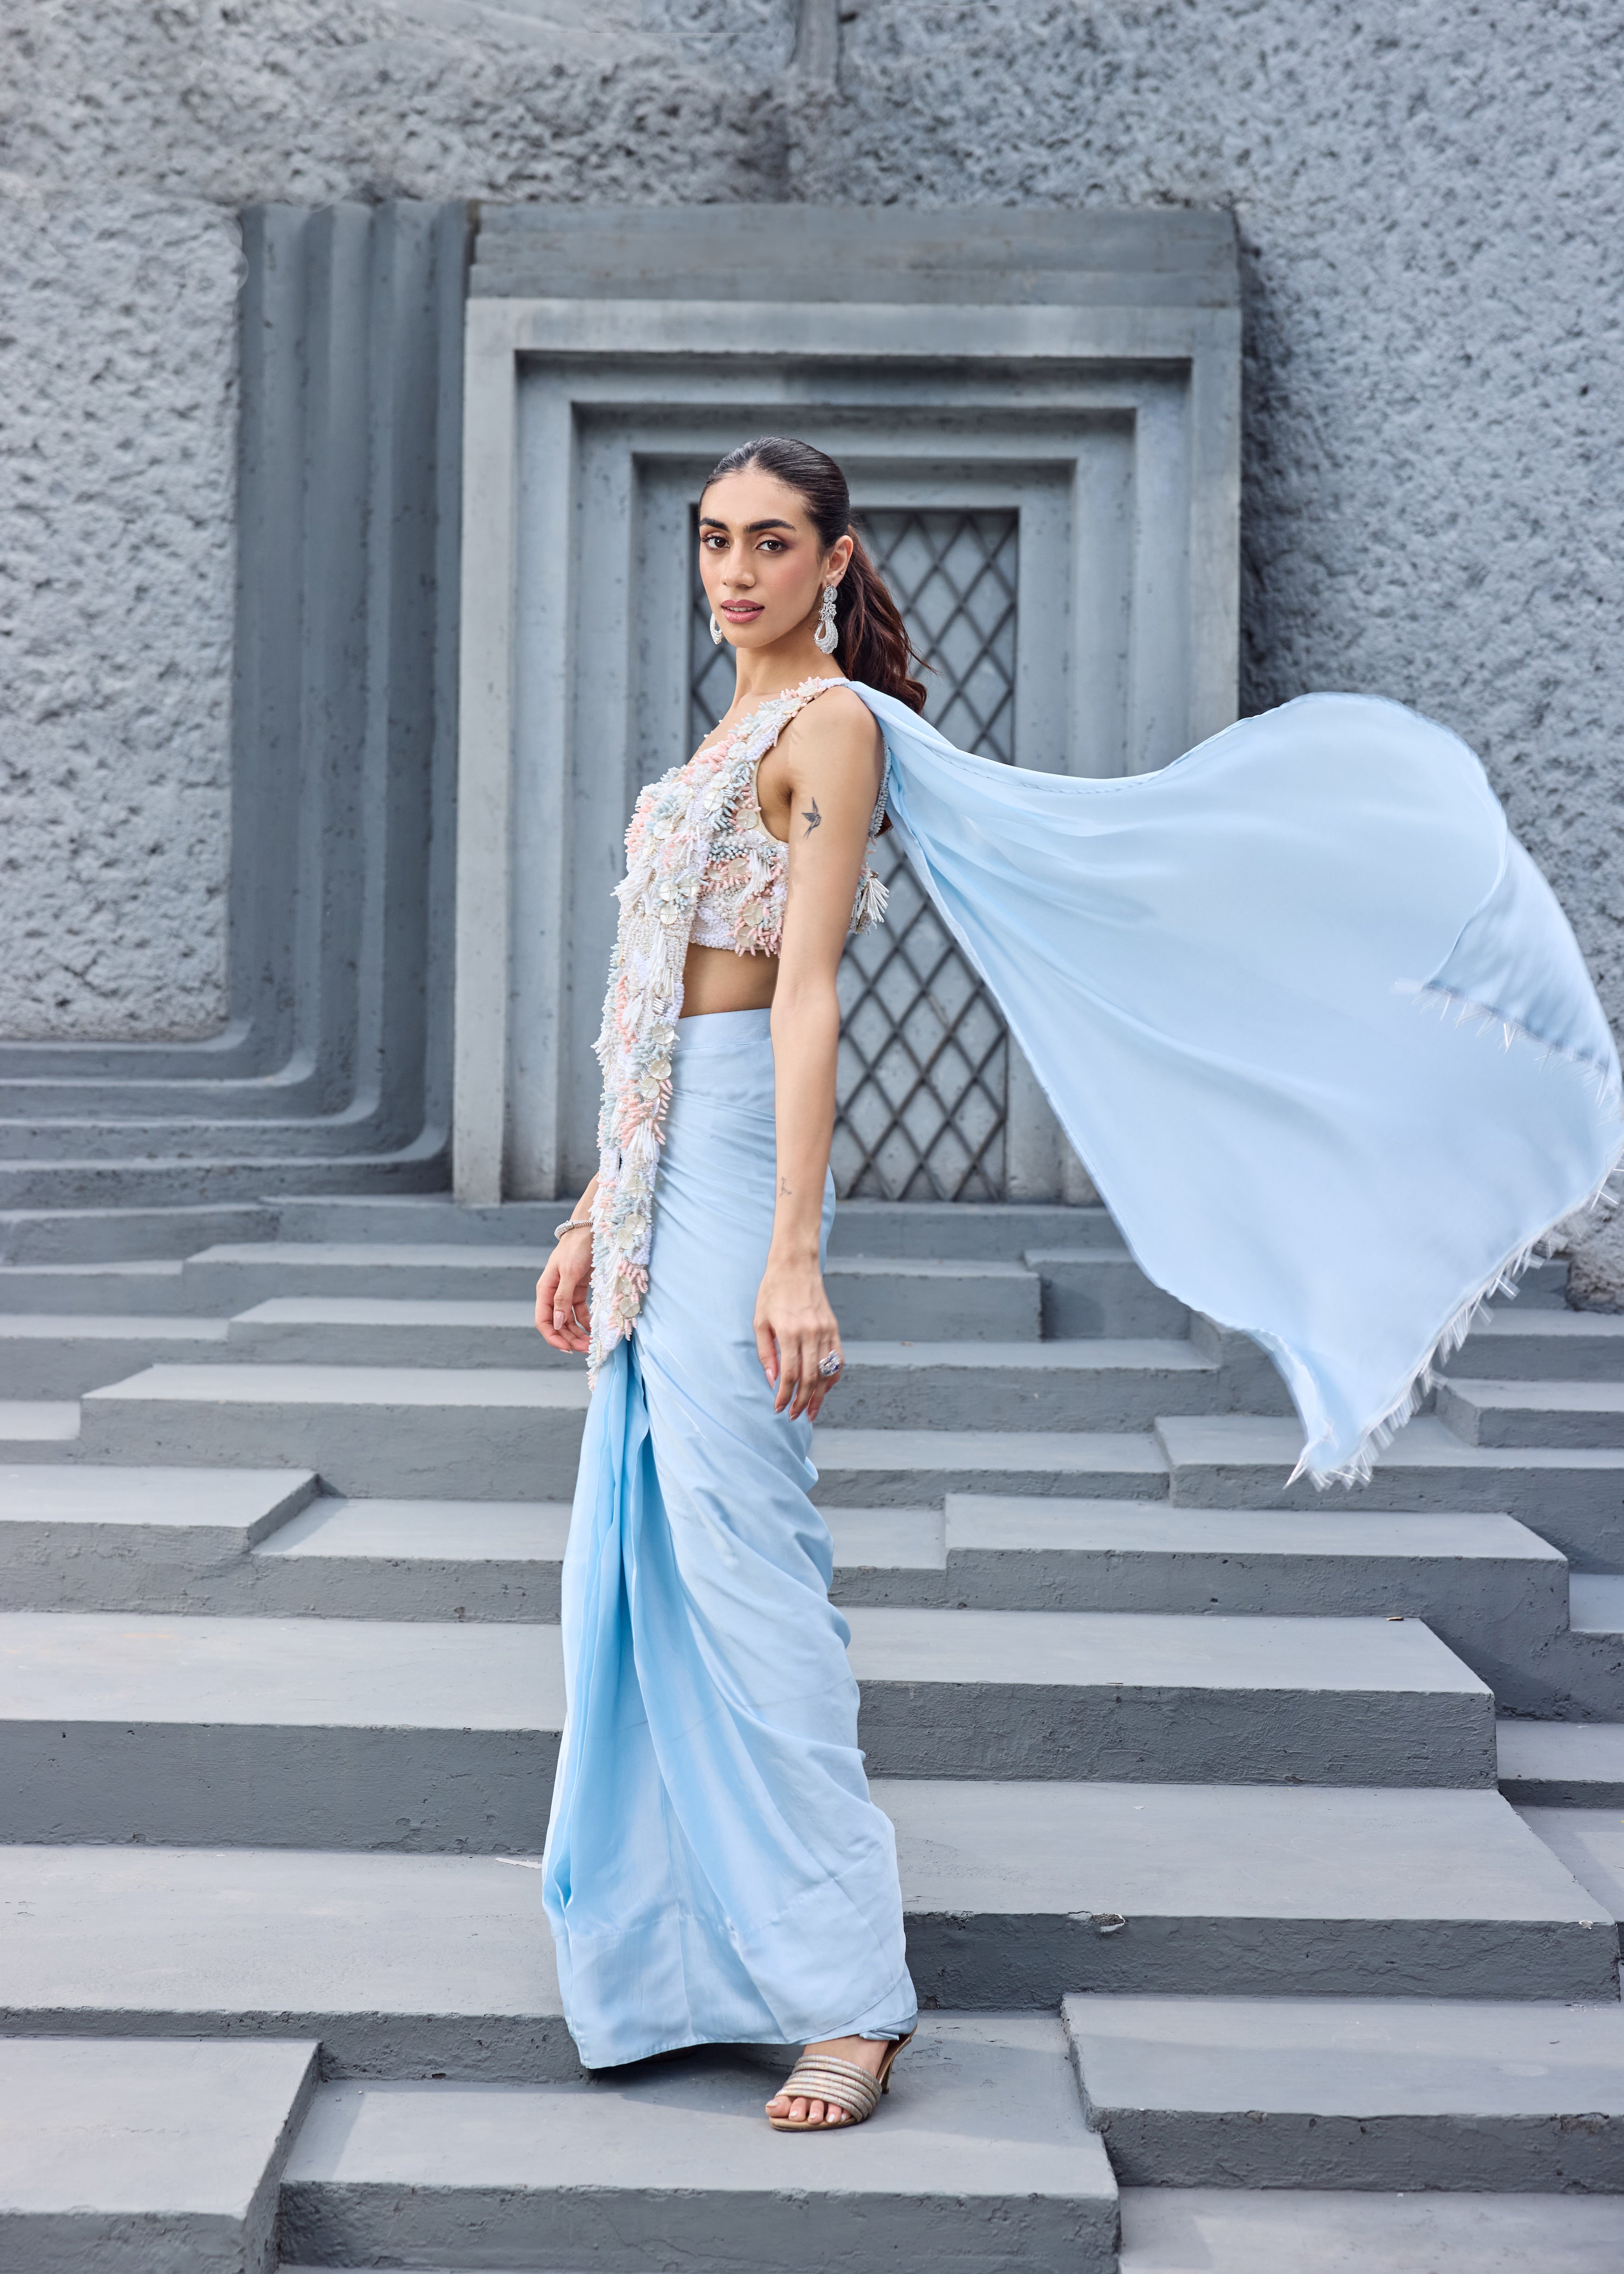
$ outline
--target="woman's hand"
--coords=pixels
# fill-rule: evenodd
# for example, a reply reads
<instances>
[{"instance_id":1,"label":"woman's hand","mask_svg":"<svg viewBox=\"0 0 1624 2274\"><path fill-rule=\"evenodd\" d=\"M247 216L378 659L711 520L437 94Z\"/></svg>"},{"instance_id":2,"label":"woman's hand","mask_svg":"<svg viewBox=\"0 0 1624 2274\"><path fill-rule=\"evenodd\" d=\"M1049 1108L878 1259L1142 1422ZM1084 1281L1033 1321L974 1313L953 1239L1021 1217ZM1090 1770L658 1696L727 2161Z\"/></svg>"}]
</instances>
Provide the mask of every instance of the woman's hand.
<instances>
[{"instance_id":1,"label":"woman's hand","mask_svg":"<svg viewBox=\"0 0 1624 2274\"><path fill-rule=\"evenodd\" d=\"M798 1264L776 1263L771 1254L756 1300L755 1325L758 1351L769 1384L775 1389L775 1412L816 1421L824 1399L839 1377L821 1374L821 1365L831 1353L840 1354L839 1329L816 1260Z\"/></svg>"},{"instance_id":2,"label":"woman's hand","mask_svg":"<svg viewBox=\"0 0 1624 2274\"><path fill-rule=\"evenodd\" d=\"M559 1240L537 1286L535 1326L550 1345L562 1352L583 1354L589 1350L590 1296L592 1255L592 1234L590 1225L566 1231Z\"/></svg>"}]
</instances>

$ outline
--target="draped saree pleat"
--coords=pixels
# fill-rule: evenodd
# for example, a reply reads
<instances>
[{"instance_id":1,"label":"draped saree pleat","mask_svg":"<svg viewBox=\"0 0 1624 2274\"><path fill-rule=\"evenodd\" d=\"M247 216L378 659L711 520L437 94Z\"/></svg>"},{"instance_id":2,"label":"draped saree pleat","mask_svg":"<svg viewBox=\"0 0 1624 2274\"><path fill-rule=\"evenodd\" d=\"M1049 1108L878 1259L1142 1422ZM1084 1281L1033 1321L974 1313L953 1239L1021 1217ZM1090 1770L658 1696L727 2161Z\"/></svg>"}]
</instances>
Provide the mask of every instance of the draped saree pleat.
<instances>
[{"instance_id":1,"label":"draped saree pleat","mask_svg":"<svg viewBox=\"0 0 1624 2274\"><path fill-rule=\"evenodd\" d=\"M563 1623L570 1711L545 1868L566 2016L586 2065L605 2067L697 2042L797 2043L854 2033L887 2037L910 2027L916 2004L906 1965L893 1831L866 1790L845 1620L830 1603L831 1537L811 1502L810 1426L777 1414L756 1349L752 1314L771 1231L777 1167L769 1013L751 1011L683 1019L679 1027L647 1293L632 1336L606 1355L590 1410L564 1575Z\"/></svg>"}]
</instances>

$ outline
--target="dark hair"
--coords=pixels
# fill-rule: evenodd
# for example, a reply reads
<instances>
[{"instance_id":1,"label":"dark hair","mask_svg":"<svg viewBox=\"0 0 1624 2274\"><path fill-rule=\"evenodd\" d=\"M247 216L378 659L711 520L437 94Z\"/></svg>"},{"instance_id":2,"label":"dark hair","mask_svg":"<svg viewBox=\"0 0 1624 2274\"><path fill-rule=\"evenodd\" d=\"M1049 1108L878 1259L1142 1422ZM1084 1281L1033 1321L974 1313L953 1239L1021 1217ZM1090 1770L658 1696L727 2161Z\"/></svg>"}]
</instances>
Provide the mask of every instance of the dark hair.
<instances>
[{"instance_id":1,"label":"dark hair","mask_svg":"<svg viewBox=\"0 0 1624 2274\"><path fill-rule=\"evenodd\" d=\"M837 647L835 652L847 676L889 694L919 712L925 707L926 689L910 672L910 666L926 666L913 644L897 606L851 521L849 489L841 468L831 456L802 440L782 437L762 437L731 450L713 467L704 487L734 473L759 467L800 494L825 549L849 533L855 548L838 587L836 605Z\"/></svg>"}]
</instances>

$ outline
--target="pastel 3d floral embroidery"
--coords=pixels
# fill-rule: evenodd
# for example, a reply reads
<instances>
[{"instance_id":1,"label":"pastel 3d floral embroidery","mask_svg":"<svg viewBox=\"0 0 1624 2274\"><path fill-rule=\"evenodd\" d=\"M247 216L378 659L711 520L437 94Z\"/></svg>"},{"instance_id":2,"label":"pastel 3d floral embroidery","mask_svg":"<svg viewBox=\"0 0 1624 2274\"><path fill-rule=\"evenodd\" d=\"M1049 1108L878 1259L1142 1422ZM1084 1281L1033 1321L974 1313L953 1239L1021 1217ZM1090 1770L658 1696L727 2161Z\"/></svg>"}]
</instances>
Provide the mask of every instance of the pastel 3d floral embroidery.
<instances>
[{"instance_id":1,"label":"pastel 3d floral embroidery","mask_svg":"<svg viewBox=\"0 0 1624 2274\"><path fill-rule=\"evenodd\" d=\"M782 933L786 853L763 832L741 826L741 807L753 796L756 767L791 719L818 694L843 681L815 678L756 708L726 737L649 786L638 798L627 834L628 872L617 890L620 911L597 1050L604 1074L598 1133L598 1184L592 1208L593 1257L590 1371L593 1374L615 1344L629 1336L647 1291L657 1175L671 1083L686 956L702 901L707 918L702 945L728 945L739 953L777 953ZM883 920L885 888L865 863L853 910L853 930ZM883 813L883 786L874 825Z\"/></svg>"}]
</instances>

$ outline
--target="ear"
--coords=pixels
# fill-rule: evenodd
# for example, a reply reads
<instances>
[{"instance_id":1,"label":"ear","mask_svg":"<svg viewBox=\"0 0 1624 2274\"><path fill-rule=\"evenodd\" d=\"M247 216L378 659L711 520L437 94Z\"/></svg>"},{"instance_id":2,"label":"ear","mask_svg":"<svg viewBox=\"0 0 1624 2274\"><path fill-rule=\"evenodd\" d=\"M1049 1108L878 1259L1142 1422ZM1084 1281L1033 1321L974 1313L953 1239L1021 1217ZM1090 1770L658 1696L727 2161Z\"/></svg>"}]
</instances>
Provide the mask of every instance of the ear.
<instances>
[{"instance_id":1,"label":"ear","mask_svg":"<svg viewBox=\"0 0 1624 2274\"><path fill-rule=\"evenodd\" d=\"M849 532L838 538L825 557L820 577L821 584L838 583L842 579L854 551L854 540Z\"/></svg>"}]
</instances>

